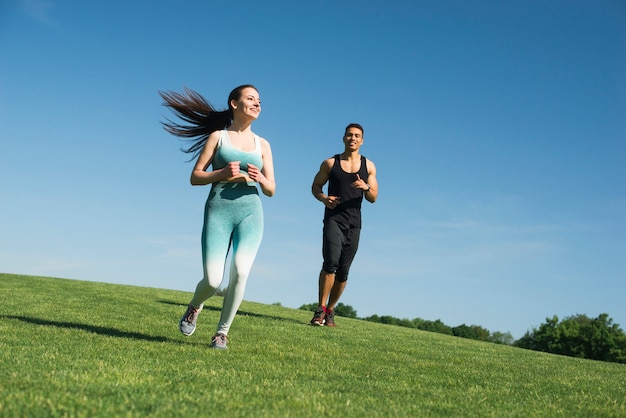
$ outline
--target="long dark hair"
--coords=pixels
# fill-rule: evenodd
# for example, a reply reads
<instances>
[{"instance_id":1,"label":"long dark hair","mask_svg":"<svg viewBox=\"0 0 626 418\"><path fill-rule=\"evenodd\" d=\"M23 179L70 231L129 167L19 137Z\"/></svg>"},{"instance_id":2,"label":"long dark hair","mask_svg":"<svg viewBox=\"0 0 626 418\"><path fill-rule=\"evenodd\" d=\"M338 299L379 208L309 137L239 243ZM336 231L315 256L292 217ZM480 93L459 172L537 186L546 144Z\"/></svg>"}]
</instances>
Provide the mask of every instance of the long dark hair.
<instances>
[{"instance_id":1,"label":"long dark hair","mask_svg":"<svg viewBox=\"0 0 626 418\"><path fill-rule=\"evenodd\" d=\"M189 147L181 147L182 152L193 154L192 160L199 154L211 133L217 130L221 130L231 125L233 118L232 100L238 101L241 97L242 90L249 87L258 91L252 84L246 84L237 87L230 92L228 99L228 109L217 111L202 95L186 87L184 93L158 91L164 101L163 105L169 108L183 123L174 122L166 118L167 122L162 122L164 129L171 134L179 137L189 143Z\"/></svg>"}]
</instances>

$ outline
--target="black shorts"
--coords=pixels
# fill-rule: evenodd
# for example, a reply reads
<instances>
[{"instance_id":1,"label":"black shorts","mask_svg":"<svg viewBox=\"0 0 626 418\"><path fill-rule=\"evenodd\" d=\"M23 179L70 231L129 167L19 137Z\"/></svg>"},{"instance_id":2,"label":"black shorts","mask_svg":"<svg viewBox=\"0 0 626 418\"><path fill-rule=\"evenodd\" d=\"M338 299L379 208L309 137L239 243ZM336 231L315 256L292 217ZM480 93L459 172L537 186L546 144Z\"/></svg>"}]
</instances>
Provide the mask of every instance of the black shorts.
<instances>
[{"instance_id":1,"label":"black shorts","mask_svg":"<svg viewBox=\"0 0 626 418\"><path fill-rule=\"evenodd\" d=\"M344 226L330 219L324 222L323 235L323 270L328 273L334 273L336 281L343 282L347 280L350 267L358 249L361 228L356 227Z\"/></svg>"}]
</instances>

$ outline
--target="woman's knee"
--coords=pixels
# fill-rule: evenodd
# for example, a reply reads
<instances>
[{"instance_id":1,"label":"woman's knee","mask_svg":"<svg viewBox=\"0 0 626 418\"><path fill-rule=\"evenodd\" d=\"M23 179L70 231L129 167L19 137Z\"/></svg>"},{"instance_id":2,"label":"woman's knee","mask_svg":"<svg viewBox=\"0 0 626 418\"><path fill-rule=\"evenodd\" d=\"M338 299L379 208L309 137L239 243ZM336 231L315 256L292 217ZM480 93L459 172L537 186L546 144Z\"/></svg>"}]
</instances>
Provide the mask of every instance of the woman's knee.
<instances>
[{"instance_id":1,"label":"woman's knee","mask_svg":"<svg viewBox=\"0 0 626 418\"><path fill-rule=\"evenodd\" d=\"M224 266L222 265L220 269L214 266L206 265L205 264L203 281L205 285L214 290L216 290L221 286L223 279Z\"/></svg>"}]
</instances>

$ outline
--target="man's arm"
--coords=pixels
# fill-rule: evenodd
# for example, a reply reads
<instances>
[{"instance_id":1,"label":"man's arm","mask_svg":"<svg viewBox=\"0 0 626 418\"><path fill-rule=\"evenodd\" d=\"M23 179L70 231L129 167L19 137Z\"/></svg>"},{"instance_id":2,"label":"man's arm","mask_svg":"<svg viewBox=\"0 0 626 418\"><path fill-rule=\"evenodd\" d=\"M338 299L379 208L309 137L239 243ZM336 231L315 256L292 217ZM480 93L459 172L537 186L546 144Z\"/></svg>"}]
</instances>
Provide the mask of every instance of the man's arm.
<instances>
[{"instance_id":1,"label":"man's arm","mask_svg":"<svg viewBox=\"0 0 626 418\"><path fill-rule=\"evenodd\" d=\"M328 181L330 173L333 163L333 158L326 160L322 163L318 172L315 176L313 182L311 189L312 193L315 198L323 203L327 207L331 209L335 208L340 202L340 198L335 196L329 196L325 195L323 191L323 187Z\"/></svg>"},{"instance_id":2,"label":"man's arm","mask_svg":"<svg viewBox=\"0 0 626 418\"><path fill-rule=\"evenodd\" d=\"M378 184L376 176L376 169L375 164L371 161L367 159L368 179L367 184L369 185L369 189L364 192L364 196L370 203L374 203L377 199L378 195Z\"/></svg>"}]
</instances>

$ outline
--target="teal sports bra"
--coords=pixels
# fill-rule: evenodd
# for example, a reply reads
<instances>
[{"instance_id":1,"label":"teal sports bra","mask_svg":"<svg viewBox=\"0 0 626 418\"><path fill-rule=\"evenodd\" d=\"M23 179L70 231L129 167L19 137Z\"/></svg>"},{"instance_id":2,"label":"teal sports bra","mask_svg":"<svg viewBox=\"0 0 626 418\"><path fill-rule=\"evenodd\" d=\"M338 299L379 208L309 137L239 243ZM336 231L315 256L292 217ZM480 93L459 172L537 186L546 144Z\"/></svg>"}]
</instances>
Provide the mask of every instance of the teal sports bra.
<instances>
[{"instance_id":1,"label":"teal sports bra","mask_svg":"<svg viewBox=\"0 0 626 418\"><path fill-rule=\"evenodd\" d=\"M232 161L240 161L240 170L247 175L248 169L248 164L252 164L262 170L263 166L263 161L262 157L260 140L257 135L254 135L255 147L253 151L248 152L237 149L232 144L226 130L221 130L217 148L212 164L214 169L217 170L222 168Z\"/></svg>"}]
</instances>

